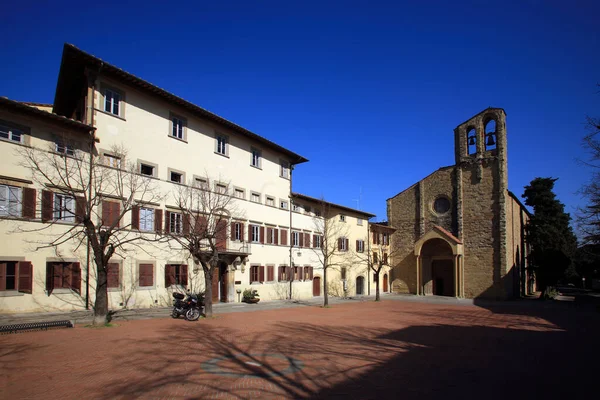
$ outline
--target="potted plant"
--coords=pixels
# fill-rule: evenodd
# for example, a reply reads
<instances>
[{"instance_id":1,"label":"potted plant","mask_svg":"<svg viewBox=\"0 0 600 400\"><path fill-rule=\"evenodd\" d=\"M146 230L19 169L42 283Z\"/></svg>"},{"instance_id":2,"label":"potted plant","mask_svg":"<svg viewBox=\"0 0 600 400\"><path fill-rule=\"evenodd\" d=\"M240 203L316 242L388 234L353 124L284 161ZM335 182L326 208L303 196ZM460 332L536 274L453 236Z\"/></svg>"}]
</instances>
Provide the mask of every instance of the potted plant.
<instances>
[{"instance_id":1,"label":"potted plant","mask_svg":"<svg viewBox=\"0 0 600 400\"><path fill-rule=\"evenodd\" d=\"M250 304L254 304L259 302L260 300L257 290L249 289L245 289L243 293L243 302L249 303Z\"/></svg>"}]
</instances>

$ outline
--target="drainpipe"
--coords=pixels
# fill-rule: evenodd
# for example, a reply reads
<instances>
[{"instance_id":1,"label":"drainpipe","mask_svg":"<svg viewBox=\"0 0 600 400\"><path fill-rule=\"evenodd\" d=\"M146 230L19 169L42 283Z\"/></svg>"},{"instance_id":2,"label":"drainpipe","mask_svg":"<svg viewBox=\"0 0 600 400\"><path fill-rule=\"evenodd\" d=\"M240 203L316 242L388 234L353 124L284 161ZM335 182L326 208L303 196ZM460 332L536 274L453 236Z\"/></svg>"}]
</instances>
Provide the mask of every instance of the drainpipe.
<instances>
[{"instance_id":1,"label":"drainpipe","mask_svg":"<svg viewBox=\"0 0 600 400\"><path fill-rule=\"evenodd\" d=\"M367 218L367 282L368 294L370 297L370 270L371 272L370 263L370 255L371 251L370 246L370 236L369 238L370 229L369 222Z\"/></svg>"},{"instance_id":2,"label":"drainpipe","mask_svg":"<svg viewBox=\"0 0 600 400\"><path fill-rule=\"evenodd\" d=\"M290 174L290 192L289 199L290 197L289 208L289 217L290 221L289 228L289 256L290 270L289 285L290 283L289 292L289 299L292 300L292 287L294 275L293 257L292 255L293 251L292 232L292 206L293 202L292 191L292 178L293 164L290 164L289 172Z\"/></svg>"}]
</instances>

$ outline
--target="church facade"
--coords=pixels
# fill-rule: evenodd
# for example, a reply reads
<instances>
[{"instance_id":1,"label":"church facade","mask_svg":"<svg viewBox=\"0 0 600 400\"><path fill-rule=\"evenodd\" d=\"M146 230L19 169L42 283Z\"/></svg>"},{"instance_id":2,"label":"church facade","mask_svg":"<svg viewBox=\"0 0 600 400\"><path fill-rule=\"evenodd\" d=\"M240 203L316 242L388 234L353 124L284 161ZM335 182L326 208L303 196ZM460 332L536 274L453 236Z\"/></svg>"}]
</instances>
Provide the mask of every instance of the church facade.
<instances>
[{"instance_id":1,"label":"church facade","mask_svg":"<svg viewBox=\"0 0 600 400\"><path fill-rule=\"evenodd\" d=\"M506 119L505 110L498 108L487 108L455 128L455 164L441 168L408 188L387 200L388 224L396 229L391 238L392 287L394 292L472 298L507 299L530 293L533 289L526 267L528 249L524 229L530 214L516 196L508 190Z\"/></svg>"}]
</instances>

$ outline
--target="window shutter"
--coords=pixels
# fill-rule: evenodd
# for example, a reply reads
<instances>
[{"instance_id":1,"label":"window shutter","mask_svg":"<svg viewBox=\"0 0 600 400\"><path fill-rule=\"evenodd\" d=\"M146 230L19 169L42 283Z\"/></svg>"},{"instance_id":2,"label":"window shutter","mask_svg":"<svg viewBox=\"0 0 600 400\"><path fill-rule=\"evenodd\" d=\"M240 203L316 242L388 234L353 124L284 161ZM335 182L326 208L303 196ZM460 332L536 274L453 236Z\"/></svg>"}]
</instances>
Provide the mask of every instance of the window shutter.
<instances>
[{"instance_id":1,"label":"window shutter","mask_svg":"<svg viewBox=\"0 0 600 400\"><path fill-rule=\"evenodd\" d=\"M109 226L110 222L111 212L111 203L107 201L102 201L102 226Z\"/></svg>"},{"instance_id":2,"label":"window shutter","mask_svg":"<svg viewBox=\"0 0 600 400\"><path fill-rule=\"evenodd\" d=\"M45 222L53 220L53 194L51 191L43 190L42 193L42 221Z\"/></svg>"},{"instance_id":3,"label":"window shutter","mask_svg":"<svg viewBox=\"0 0 600 400\"><path fill-rule=\"evenodd\" d=\"M273 228L267 227L266 231L267 233L267 238L266 243L269 244L274 244L271 242L272 236Z\"/></svg>"},{"instance_id":4,"label":"window shutter","mask_svg":"<svg viewBox=\"0 0 600 400\"><path fill-rule=\"evenodd\" d=\"M277 245L279 244L279 230L275 228L273 228L274 233L273 234L274 240L274 244Z\"/></svg>"},{"instance_id":5,"label":"window shutter","mask_svg":"<svg viewBox=\"0 0 600 400\"><path fill-rule=\"evenodd\" d=\"M281 245L286 246L287 244L287 231L286 229L282 229L280 230L281 234Z\"/></svg>"},{"instance_id":6,"label":"window shutter","mask_svg":"<svg viewBox=\"0 0 600 400\"><path fill-rule=\"evenodd\" d=\"M71 264L71 288L75 291L79 293L81 292L81 273L80 264L79 262L75 262Z\"/></svg>"},{"instance_id":7,"label":"window shutter","mask_svg":"<svg viewBox=\"0 0 600 400\"><path fill-rule=\"evenodd\" d=\"M265 243L265 230L264 226L260 226L260 243L263 244Z\"/></svg>"},{"instance_id":8,"label":"window shutter","mask_svg":"<svg viewBox=\"0 0 600 400\"><path fill-rule=\"evenodd\" d=\"M274 266L267 266L267 281L272 282L270 281L274 281Z\"/></svg>"},{"instance_id":9,"label":"window shutter","mask_svg":"<svg viewBox=\"0 0 600 400\"><path fill-rule=\"evenodd\" d=\"M139 286L146 287L150 286L154 286L154 282L153 281L154 275L153 271L154 267L152 264L140 264L139 267Z\"/></svg>"},{"instance_id":10,"label":"window shutter","mask_svg":"<svg viewBox=\"0 0 600 400\"><path fill-rule=\"evenodd\" d=\"M310 279L313 280L313 268L312 266L308 268L310 268Z\"/></svg>"},{"instance_id":11,"label":"window shutter","mask_svg":"<svg viewBox=\"0 0 600 400\"><path fill-rule=\"evenodd\" d=\"M265 268L264 266L260 266L259 269L259 282L262 283L265 281Z\"/></svg>"},{"instance_id":12,"label":"window shutter","mask_svg":"<svg viewBox=\"0 0 600 400\"><path fill-rule=\"evenodd\" d=\"M154 219L155 227L154 227L156 232L161 232L162 225L163 211L160 209L155 209L155 217Z\"/></svg>"},{"instance_id":13,"label":"window shutter","mask_svg":"<svg viewBox=\"0 0 600 400\"><path fill-rule=\"evenodd\" d=\"M5 263L0 263L0 289L1 291L6 290L6 270L7 264Z\"/></svg>"},{"instance_id":14,"label":"window shutter","mask_svg":"<svg viewBox=\"0 0 600 400\"><path fill-rule=\"evenodd\" d=\"M215 227L216 233L215 231L216 247L220 250L224 250L226 249L227 241L227 231L227 221L222 219L217 222Z\"/></svg>"},{"instance_id":15,"label":"window shutter","mask_svg":"<svg viewBox=\"0 0 600 400\"><path fill-rule=\"evenodd\" d=\"M120 226L120 211L121 203L119 202L113 202L112 207L112 213L111 218L112 216L111 225L115 224L113 225L116 227Z\"/></svg>"},{"instance_id":16,"label":"window shutter","mask_svg":"<svg viewBox=\"0 0 600 400\"><path fill-rule=\"evenodd\" d=\"M231 222L230 227L230 238L232 241L235 240L235 227L236 223L235 222Z\"/></svg>"},{"instance_id":17,"label":"window shutter","mask_svg":"<svg viewBox=\"0 0 600 400\"><path fill-rule=\"evenodd\" d=\"M309 268L310 267L306 266L304 268L304 279L307 280L309 279Z\"/></svg>"},{"instance_id":18,"label":"window shutter","mask_svg":"<svg viewBox=\"0 0 600 400\"><path fill-rule=\"evenodd\" d=\"M54 278L53 280L54 274L54 264L52 263L47 263L46 268L46 289L49 296L52 292L54 287Z\"/></svg>"},{"instance_id":19,"label":"window shutter","mask_svg":"<svg viewBox=\"0 0 600 400\"><path fill-rule=\"evenodd\" d=\"M188 235L190 231L190 220L189 213L188 213L184 211L182 213L182 231L183 235Z\"/></svg>"},{"instance_id":20,"label":"window shutter","mask_svg":"<svg viewBox=\"0 0 600 400\"><path fill-rule=\"evenodd\" d=\"M313 240L312 247L315 248L316 246L317 239L317 235L313 235Z\"/></svg>"},{"instance_id":21,"label":"window shutter","mask_svg":"<svg viewBox=\"0 0 600 400\"><path fill-rule=\"evenodd\" d=\"M310 235L309 233L305 233L304 236L304 246L308 248L310 248Z\"/></svg>"},{"instance_id":22,"label":"window shutter","mask_svg":"<svg viewBox=\"0 0 600 400\"><path fill-rule=\"evenodd\" d=\"M165 288L169 287L175 283L175 266L167 264L166 266L165 264Z\"/></svg>"},{"instance_id":23,"label":"window shutter","mask_svg":"<svg viewBox=\"0 0 600 400\"><path fill-rule=\"evenodd\" d=\"M196 219L195 225L194 229L196 234L202 237L206 234L207 224L207 220L205 216L198 215Z\"/></svg>"},{"instance_id":24,"label":"window shutter","mask_svg":"<svg viewBox=\"0 0 600 400\"><path fill-rule=\"evenodd\" d=\"M299 240L299 247L304 247L304 236L302 232L298 232Z\"/></svg>"},{"instance_id":25,"label":"window shutter","mask_svg":"<svg viewBox=\"0 0 600 400\"><path fill-rule=\"evenodd\" d=\"M75 219L77 223L79 223L83 222L83 220L85 212L85 200L83 196L79 196L75 197Z\"/></svg>"},{"instance_id":26,"label":"window shutter","mask_svg":"<svg viewBox=\"0 0 600 400\"><path fill-rule=\"evenodd\" d=\"M182 286L187 287L188 283L188 265L184 264L185 265L181 265L180 272L181 273L180 280Z\"/></svg>"},{"instance_id":27,"label":"window shutter","mask_svg":"<svg viewBox=\"0 0 600 400\"><path fill-rule=\"evenodd\" d=\"M343 239L345 240L345 251L348 251L349 249L349 239L345 238L347 239Z\"/></svg>"},{"instance_id":28,"label":"window shutter","mask_svg":"<svg viewBox=\"0 0 600 400\"><path fill-rule=\"evenodd\" d=\"M359 252L359 240L356 240L356 251Z\"/></svg>"},{"instance_id":29,"label":"window shutter","mask_svg":"<svg viewBox=\"0 0 600 400\"><path fill-rule=\"evenodd\" d=\"M165 211L165 221L164 225L165 233L169 234L170 232L170 214L172 213L166 210Z\"/></svg>"},{"instance_id":30,"label":"window shutter","mask_svg":"<svg viewBox=\"0 0 600 400\"><path fill-rule=\"evenodd\" d=\"M301 282L302 281L304 280L303 267L298 267L298 278Z\"/></svg>"},{"instance_id":31,"label":"window shutter","mask_svg":"<svg viewBox=\"0 0 600 400\"><path fill-rule=\"evenodd\" d=\"M139 229L140 210L139 206L135 205L133 207L132 205L131 216L131 228L136 230Z\"/></svg>"},{"instance_id":32,"label":"window shutter","mask_svg":"<svg viewBox=\"0 0 600 400\"><path fill-rule=\"evenodd\" d=\"M342 238L338 238L338 251L341 251L342 247L342 240L343 240Z\"/></svg>"},{"instance_id":33,"label":"window shutter","mask_svg":"<svg viewBox=\"0 0 600 400\"><path fill-rule=\"evenodd\" d=\"M282 281L283 268L285 268L280 266L278 268L278 281Z\"/></svg>"},{"instance_id":34,"label":"window shutter","mask_svg":"<svg viewBox=\"0 0 600 400\"><path fill-rule=\"evenodd\" d=\"M288 281L293 281L294 279L294 272L293 267L286 267L287 271Z\"/></svg>"},{"instance_id":35,"label":"window shutter","mask_svg":"<svg viewBox=\"0 0 600 400\"><path fill-rule=\"evenodd\" d=\"M35 218L36 206L36 190L32 188L23 188L22 191L23 203L22 212L22 216L26 218Z\"/></svg>"},{"instance_id":36,"label":"window shutter","mask_svg":"<svg viewBox=\"0 0 600 400\"><path fill-rule=\"evenodd\" d=\"M119 264L117 263L108 263L107 266L107 287L110 288L118 288L119 286Z\"/></svg>"},{"instance_id":37,"label":"window shutter","mask_svg":"<svg viewBox=\"0 0 600 400\"><path fill-rule=\"evenodd\" d=\"M245 225L244 223L240 223L240 239L243 243L245 240L245 228L244 230Z\"/></svg>"}]
</instances>

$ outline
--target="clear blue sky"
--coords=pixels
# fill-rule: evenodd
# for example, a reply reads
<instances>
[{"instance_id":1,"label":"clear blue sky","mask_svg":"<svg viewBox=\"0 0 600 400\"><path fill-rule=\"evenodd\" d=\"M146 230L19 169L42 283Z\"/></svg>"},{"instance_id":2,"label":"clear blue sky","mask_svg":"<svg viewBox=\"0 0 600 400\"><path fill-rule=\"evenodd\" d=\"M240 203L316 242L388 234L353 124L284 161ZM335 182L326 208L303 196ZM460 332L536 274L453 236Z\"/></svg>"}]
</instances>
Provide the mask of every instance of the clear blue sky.
<instances>
[{"instance_id":1,"label":"clear blue sky","mask_svg":"<svg viewBox=\"0 0 600 400\"><path fill-rule=\"evenodd\" d=\"M538 176L559 177L555 191L571 213L581 201L576 192L589 174L575 159L584 155L580 146L586 114L600 117L600 80L599 1L472 1L390 2L322 1L315 2L257 1L192 2L188 5L147 1L134 5L124 1L60 2L7 2L2 6L0 82L0 95L19 100L52 103L64 41L74 45L303 155L311 161L296 168L294 190L354 207L362 190L360 208L377 214L377 220L385 219L385 200L442 166L453 164L453 129L463 121L489 106L505 108L507 115L509 162L509 188L520 197L527 182Z\"/></svg>"}]
</instances>

